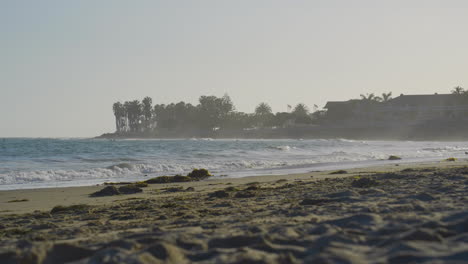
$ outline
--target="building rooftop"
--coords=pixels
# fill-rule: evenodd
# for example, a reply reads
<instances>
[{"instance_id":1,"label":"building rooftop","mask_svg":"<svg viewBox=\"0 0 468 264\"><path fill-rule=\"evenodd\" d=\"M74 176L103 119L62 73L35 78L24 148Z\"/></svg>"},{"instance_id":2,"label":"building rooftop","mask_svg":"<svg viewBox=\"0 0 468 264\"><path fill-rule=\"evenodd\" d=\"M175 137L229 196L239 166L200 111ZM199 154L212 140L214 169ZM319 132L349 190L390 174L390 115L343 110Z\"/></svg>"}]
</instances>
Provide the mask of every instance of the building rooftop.
<instances>
[{"instance_id":1,"label":"building rooftop","mask_svg":"<svg viewBox=\"0 0 468 264\"><path fill-rule=\"evenodd\" d=\"M346 101L330 101L323 107L328 109L333 108L340 107L338 108L352 106L366 102L369 103L386 105L387 106L445 106L464 105L468 104L468 95L452 94L427 94L425 95L401 95L397 97L390 99L389 101L380 103L375 101L367 101L358 99L354 99Z\"/></svg>"},{"instance_id":2,"label":"building rooftop","mask_svg":"<svg viewBox=\"0 0 468 264\"><path fill-rule=\"evenodd\" d=\"M387 104L391 105L400 106L438 106L453 105L468 104L468 96L456 94L432 94L430 95L401 95L388 101Z\"/></svg>"}]
</instances>

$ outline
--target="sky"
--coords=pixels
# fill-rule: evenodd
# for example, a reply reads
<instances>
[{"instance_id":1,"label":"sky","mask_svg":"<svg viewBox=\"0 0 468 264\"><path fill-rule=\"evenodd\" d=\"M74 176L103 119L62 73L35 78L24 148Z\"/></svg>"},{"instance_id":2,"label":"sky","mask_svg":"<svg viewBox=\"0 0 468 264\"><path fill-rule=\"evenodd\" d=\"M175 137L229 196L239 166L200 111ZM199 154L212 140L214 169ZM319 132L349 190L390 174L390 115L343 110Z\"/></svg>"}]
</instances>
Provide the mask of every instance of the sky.
<instances>
[{"instance_id":1,"label":"sky","mask_svg":"<svg viewBox=\"0 0 468 264\"><path fill-rule=\"evenodd\" d=\"M275 113L286 111L288 106L303 102L312 109L314 104L323 107L327 101L348 100L367 93L379 94L391 91L393 95L447 93L456 86L468 87L468 1L402 0L383 1L366 0L303 0L263 0L195 0L189 1L125 0L81 0L77 1L49 0L0 0L0 137L91 137L115 130L112 103L151 96L154 104L184 101L196 104L200 95L230 96L238 111L252 112L259 102L268 102Z\"/></svg>"}]
</instances>

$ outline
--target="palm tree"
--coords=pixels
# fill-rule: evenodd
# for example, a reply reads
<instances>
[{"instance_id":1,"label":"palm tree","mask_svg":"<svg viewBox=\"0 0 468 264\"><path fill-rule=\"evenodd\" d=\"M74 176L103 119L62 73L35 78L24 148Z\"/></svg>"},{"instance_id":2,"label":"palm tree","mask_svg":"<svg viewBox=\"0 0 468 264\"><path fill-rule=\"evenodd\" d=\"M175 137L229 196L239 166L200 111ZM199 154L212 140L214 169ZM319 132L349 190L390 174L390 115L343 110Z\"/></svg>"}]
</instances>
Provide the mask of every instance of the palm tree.
<instances>
[{"instance_id":1,"label":"palm tree","mask_svg":"<svg viewBox=\"0 0 468 264\"><path fill-rule=\"evenodd\" d=\"M142 105L141 105L139 100L136 100L128 102L128 101L124 103L124 106L127 113L128 124L129 126L131 131L134 132L138 131L140 121L140 117L142 113Z\"/></svg>"},{"instance_id":2,"label":"palm tree","mask_svg":"<svg viewBox=\"0 0 468 264\"><path fill-rule=\"evenodd\" d=\"M382 98L381 98L377 96L376 97L374 93L367 93L366 95L360 94L362 100L365 101L375 101L379 102L382 101Z\"/></svg>"},{"instance_id":3,"label":"palm tree","mask_svg":"<svg viewBox=\"0 0 468 264\"><path fill-rule=\"evenodd\" d=\"M269 115L267 114L272 114L272 110L270 106L266 103L262 102L255 108L255 115L260 116Z\"/></svg>"},{"instance_id":4,"label":"palm tree","mask_svg":"<svg viewBox=\"0 0 468 264\"><path fill-rule=\"evenodd\" d=\"M452 93L453 94L457 94L459 95L464 94L468 91L463 90L465 89L460 86L457 86L453 88Z\"/></svg>"},{"instance_id":5,"label":"palm tree","mask_svg":"<svg viewBox=\"0 0 468 264\"><path fill-rule=\"evenodd\" d=\"M269 123L271 123L273 116L271 107L266 103L262 102L255 108L255 112L253 116L252 117L255 121L254 120L255 125L262 127Z\"/></svg>"},{"instance_id":6,"label":"palm tree","mask_svg":"<svg viewBox=\"0 0 468 264\"><path fill-rule=\"evenodd\" d=\"M300 103L296 105L292 113L297 116L307 116L309 112L309 111L308 107L304 104L302 103Z\"/></svg>"},{"instance_id":7,"label":"palm tree","mask_svg":"<svg viewBox=\"0 0 468 264\"><path fill-rule=\"evenodd\" d=\"M382 98L382 102L386 102L390 100L391 98L392 100L392 92L387 92L389 93L382 93L382 97L380 98Z\"/></svg>"},{"instance_id":8,"label":"palm tree","mask_svg":"<svg viewBox=\"0 0 468 264\"><path fill-rule=\"evenodd\" d=\"M122 120L124 116L125 110L124 112L124 107L121 102L117 102L113 104L113 110L115 117L116 125L116 129L117 133L121 132L123 129L122 122L123 124Z\"/></svg>"},{"instance_id":9,"label":"palm tree","mask_svg":"<svg viewBox=\"0 0 468 264\"><path fill-rule=\"evenodd\" d=\"M152 100L151 98L147 96L142 101L142 110L144 117L145 122L144 123L144 129L147 130L150 128L150 121L152 117Z\"/></svg>"}]
</instances>

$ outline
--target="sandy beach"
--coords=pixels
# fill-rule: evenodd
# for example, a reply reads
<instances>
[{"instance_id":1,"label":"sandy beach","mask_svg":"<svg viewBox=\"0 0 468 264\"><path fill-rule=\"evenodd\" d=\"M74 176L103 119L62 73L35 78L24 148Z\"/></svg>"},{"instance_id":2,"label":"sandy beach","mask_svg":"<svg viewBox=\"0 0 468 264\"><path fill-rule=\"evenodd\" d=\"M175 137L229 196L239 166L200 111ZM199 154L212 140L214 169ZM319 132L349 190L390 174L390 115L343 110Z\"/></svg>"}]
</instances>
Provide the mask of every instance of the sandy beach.
<instances>
[{"instance_id":1,"label":"sandy beach","mask_svg":"<svg viewBox=\"0 0 468 264\"><path fill-rule=\"evenodd\" d=\"M413 164L397 164L375 167L274 176L261 176L238 178L211 178L204 181L161 184L151 184L139 193L97 197L89 196L105 187L100 186L0 191L0 263L237 263L460 263L468 261L468 161L460 160Z\"/></svg>"}]
</instances>

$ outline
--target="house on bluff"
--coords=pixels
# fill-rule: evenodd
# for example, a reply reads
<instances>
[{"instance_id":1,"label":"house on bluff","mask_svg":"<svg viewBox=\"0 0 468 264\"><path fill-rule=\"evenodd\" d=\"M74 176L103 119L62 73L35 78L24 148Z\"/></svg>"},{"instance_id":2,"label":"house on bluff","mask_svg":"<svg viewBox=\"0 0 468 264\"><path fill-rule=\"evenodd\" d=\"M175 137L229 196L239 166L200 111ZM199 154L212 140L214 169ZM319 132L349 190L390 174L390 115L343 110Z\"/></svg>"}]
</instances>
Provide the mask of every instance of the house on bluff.
<instances>
[{"instance_id":1,"label":"house on bluff","mask_svg":"<svg viewBox=\"0 0 468 264\"><path fill-rule=\"evenodd\" d=\"M375 125L382 124L390 125L409 124L421 124L429 122L464 121L468 121L468 95L460 94L442 94L420 95L405 95L401 95L385 102L370 100L360 100L356 99L345 101L332 101L327 103L324 108L328 109L326 115L328 120L333 121L351 122L357 124L371 123Z\"/></svg>"}]
</instances>

